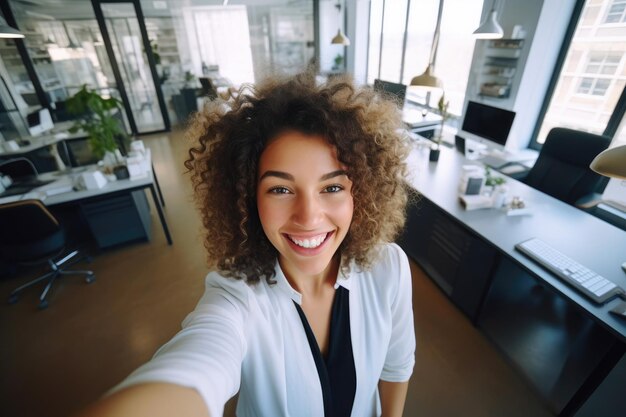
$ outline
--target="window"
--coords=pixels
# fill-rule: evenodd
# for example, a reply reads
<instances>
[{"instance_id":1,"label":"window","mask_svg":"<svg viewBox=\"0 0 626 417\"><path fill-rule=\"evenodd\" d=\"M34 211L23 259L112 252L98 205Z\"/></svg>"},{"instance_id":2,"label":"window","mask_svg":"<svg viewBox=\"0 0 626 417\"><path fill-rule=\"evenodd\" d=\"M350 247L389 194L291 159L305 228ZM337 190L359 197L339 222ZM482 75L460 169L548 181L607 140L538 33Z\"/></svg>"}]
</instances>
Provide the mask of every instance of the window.
<instances>
[{"instance_id":1,"label":"window","mask_svg":"<svg viewBox=\"0 0 626 417\"><path fill-rule=\"evenodd\" d=\"M370 12L369 58L367 82L371 84L377 78L409 85L412 78L424 72L428 64L439 4L439 0L410 0L396 1L371 0ZM443 8L440 37L435 66L435 74L442 79L446 96L450 103L450 112L455 115L461 114L473 53L475 41L471 33L479 25L484 0L445 0ZM427 95L420 91L409 89L407 96L409 100L435 108L440 95Z\"/></svg>"},{"instance_id":2,"label":"window","mask_svg":"<svg viewBox=\"0 0 626 417\"><path fill-rule=\"evenodd\" d=\"M613 0L613 1L608 10L604 23L618 23L626 21L626 0Z\"/></svg>"},{"instance_id":3,"label":"window","mask_svg":"<svg viewBox=\"0 0 626 417\"><path fill-rule=\"evenodd\" d=\"M599 76L593 77L586 76L581 79L577 92L578 94L586 94L594 96L604 96L608 89L612 78L616 74L621 58L621 54L601 53L592 53L585 68L585 75L592 75L596 74Z\"/></svg>"},{"instance_id":4,"label":"window","mask_svg":"<svg viewBox=\"0 0 626 417\"><path fill-rule=\"evenodd\" d=\"M626 52L626 25L611 29L611 36L608 36L602 27L609 19L602 13L596 13L597 10L607 10L610 17L620 12L619 18L623 20L626 1L606 0L586 1L580 0L574 22L575 26L571 36L564 48L562 64L557 70L559 75L555 79L552 92L547 94L544 113L539 122L533 147L540 147L544 142L548 132L554 127L565 127L599 134L614 135L617 128L615 120L619 120L623 114L623 107L619 102L626 83L626 71L622 57Z\"/></svg>"}]
</instances>

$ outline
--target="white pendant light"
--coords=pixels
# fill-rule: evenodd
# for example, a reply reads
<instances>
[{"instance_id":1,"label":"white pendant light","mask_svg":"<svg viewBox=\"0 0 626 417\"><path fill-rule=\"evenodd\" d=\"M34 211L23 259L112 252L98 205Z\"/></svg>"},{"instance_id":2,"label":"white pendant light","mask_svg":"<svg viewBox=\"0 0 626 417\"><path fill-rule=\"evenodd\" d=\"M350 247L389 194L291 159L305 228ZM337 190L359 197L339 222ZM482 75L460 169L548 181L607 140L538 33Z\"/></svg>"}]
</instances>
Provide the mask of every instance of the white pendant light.
<instances>
[{"instance_id":1,"label":"white pendant light","mask_svg":"<svg viewBox=\"0 0 626 417\"><path fill-rule=\"evenodd\" d=\"M497 13L495 10L496 0L493 0L492 7L487 18L485 20L473 33L474 37L478 39L498 39L502 38L504 33L502 28L497 20Z\"/></svg>"},{"instance_id":2,"label":"white pendant light","mask_svg":"<svg viewBox=\"0 0 626 417\"><path fill-rule=\"evenodd\" d=\"M443 0L440 0L436 25L433 37L433 40L428 65L423 74L413 77L410 83L410 86L419 87L426 89L443 89L443 82L434 73L434 67L439 40L443 6Z\"/></svg>"},{"instance_id":3,"label":"white pendant light","mask_svg":"<svg viewBox=\"0 0 626 417\"><path fill-rule=\"evenodd\" d=\"M1 16L0 17L0 38L24 38L24 35L16 29L8 25L5 19Z\"/></svg>"},{"instance_id":4,"label":"white pendant light","mask_svg":"<svg viewBox=\"0 0 626 417\"><path fill-rule=\"evenodd\" d=\"M337 8L338 12L339 27L336 35L332 38L331 43L332 44L336 44L340 45L349 46L350 45L350 41L348 37L344 34L341 28L341 10L342 6L339 2L334 6Z\"/></svg>"}]
</instances>

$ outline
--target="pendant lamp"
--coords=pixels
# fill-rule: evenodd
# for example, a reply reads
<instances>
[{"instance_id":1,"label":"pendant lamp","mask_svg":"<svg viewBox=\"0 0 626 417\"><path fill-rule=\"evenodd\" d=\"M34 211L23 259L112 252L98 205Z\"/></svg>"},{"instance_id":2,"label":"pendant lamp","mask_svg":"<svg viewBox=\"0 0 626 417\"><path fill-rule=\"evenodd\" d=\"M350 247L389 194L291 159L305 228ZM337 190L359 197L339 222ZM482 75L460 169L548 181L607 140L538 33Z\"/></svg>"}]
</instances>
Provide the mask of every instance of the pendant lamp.
<instances>
[{"instance_id":1,"label":"pendant lamp","mask_svg":"<svg viewBox=\"0 0 626 417\"><path fill-rule=\"evenodd\" d=\"M594 160L590 163L590 168L594 171L602 175L626 180L626 145L622 145L607 149L596 156Z\"/></svg>"},{"instance_id":2,"label":"pendant lamp","mask_svg":"<svg viewBox=\"0 0 626 417\"><path fill-rule=\"evenodd\" d=\"M350 45L350 41L348 37L344 34L341 28L341 11L342 7L340 3L339 2L334 6L337 8L338 12L338 18L339 22L337 34L332 38L331 43L332 44L336 44L340 45L349 46Z\"/></svg>"},{"instance_id":3,"label":"pendant lamp","mask_svg":"<svg viewBox=\"0 0 626 417\"><path fill-rule=\"evenodd\" d=\"M439 5L436 25L434 33L428 65L424 72L420 75L413 77L409 85L429 89L443 89L443 82L434 73L434 68L438 46L439 40L443 6L443 0L440 0Z\"/></svg>"},{"instance_id":4,"label":"pendant lamp","mask_svg":"<svg viewBox=\"0 0 626 417\"><path fill-rule=\"evenodd\" d=\"M16 29L8 25L4 17L0 16L0 38L24 38L24 35Z\"/></svg>"},{"instance_id":5,"label":"pendant lamp","mask_svg":"<svg viewBox=\"0 0 626 417\"><path fill-rule=\"evenodd\" d=\"M503 30L497 20L497 13L495 10L496 0L494 0L489 14L485 20L473 33L474 37L478 39L499 39L503 37Z\"/></svg>"}]
</instances>

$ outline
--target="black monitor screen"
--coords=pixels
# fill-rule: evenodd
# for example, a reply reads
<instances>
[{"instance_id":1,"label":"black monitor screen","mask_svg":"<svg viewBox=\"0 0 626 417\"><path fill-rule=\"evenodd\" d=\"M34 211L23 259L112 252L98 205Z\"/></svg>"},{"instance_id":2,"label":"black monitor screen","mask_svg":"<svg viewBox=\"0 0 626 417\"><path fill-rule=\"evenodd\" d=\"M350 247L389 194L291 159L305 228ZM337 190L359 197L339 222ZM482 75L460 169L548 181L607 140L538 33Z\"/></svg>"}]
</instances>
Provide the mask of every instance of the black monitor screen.
<instances>
[{"instance_id":1,"label":"black monitor screen","mask_svg":"<svg viewBox=\"0 0 626 417\"><path fill-rule=\"evenodd\" d=\"M515 117L515 112L510 111L486 105L475 102L469 101L461 130L492 141L503 146L505 145L507 139Z\"/></svg>"},{"instance_id":2,"label":"black monitor screen","mask_svg":"<svg viewBox=\"0 0 626 417\"><path fill-rule=\"evenodd\" d=\"M27 114L27 122L29 127L33 127L37 126L41 124L39 111L37 111Z\"/></svg>"},{"instance_id":3,"label":"black monitor screen","mask_svg":"<svg viewBox=\"0 0 626 417\"><path fill-rule=\"evenodd\" d=\"M395 96L397 96L402 105L404 103L406 92L407 86L403 84L396 83L375 79L374 82L374 88L376 91L389 93Z\"/></svg>"}]
</instances>

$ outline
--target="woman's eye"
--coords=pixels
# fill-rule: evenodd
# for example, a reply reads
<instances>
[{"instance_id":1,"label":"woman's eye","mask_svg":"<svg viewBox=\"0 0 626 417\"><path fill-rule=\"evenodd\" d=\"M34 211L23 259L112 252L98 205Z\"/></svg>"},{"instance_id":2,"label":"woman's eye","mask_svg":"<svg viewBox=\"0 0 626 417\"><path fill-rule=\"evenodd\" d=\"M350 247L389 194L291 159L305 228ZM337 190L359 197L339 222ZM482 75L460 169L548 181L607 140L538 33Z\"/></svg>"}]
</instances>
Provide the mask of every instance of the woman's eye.
<instances>
[{"instance_id":1,"label":"woman's eye","mask_svg":"<svg viewBox=\"0 0 626 417\"><path fill-rule=\"evenodd\" d=\"M276 194L287 194L291 192L287 189L288 188L283 187L274 187L269 190L269 193Z\"/></svg>"},{"instance_id":2,"label":"woman's eye","mask_svg":"<svg viewBox=\"0 0 626 417\"><path fill-rule=\"evenodd\" d=\"M324 192L329 193L336 193L342 191L344 188L342 186L338 185L333 185L329 186L324 189Z\"/></svg>"}]
</instances>

